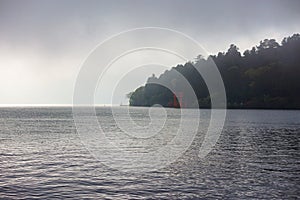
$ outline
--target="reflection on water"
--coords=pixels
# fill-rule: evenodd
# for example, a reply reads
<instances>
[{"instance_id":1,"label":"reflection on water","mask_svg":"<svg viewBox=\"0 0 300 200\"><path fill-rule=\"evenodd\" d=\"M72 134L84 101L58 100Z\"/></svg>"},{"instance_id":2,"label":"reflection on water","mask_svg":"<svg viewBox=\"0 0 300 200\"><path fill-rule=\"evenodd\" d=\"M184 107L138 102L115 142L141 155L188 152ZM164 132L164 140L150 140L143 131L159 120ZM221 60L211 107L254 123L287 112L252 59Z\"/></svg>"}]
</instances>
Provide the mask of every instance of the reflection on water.
<instances>
[{"instance_id":1,"label":"reflection on water","mask_svg":"<svg viewBox=\"0 0 300 200\"><path fill-rule=\"evenodd\" d=\"M76 132L72 117L71 108L0 108L0 198L63 198L72 197L77 199L82 198L120 198L124 199L141 198L227 198L231 199L258 198L298 198L300 177L299 173L300 165L299 161L300 157L300 111L232 110L228 110L226 123L222 134L214 150L203 160L197 157L205 127L200 127L199 132L189 149L174 163L169 166L158 171L139 174L130 174L106 167L96 160L82 144ZM97 114L101 125L111 140L118 138L116 144L126 148L135 147L135 151L150 151L169 142L174 137L180 116L179 110L169 108L168 117L162 135L155 135L146 143L126 143L129 136L125 136L115 123L108 108L97 108ZM132 118L140 125L149 125L149 116L146 108L132 108ZM201 121L207 120L209 116L208 110L204 110L201 114Z\"/></svg>"}]
</instances>

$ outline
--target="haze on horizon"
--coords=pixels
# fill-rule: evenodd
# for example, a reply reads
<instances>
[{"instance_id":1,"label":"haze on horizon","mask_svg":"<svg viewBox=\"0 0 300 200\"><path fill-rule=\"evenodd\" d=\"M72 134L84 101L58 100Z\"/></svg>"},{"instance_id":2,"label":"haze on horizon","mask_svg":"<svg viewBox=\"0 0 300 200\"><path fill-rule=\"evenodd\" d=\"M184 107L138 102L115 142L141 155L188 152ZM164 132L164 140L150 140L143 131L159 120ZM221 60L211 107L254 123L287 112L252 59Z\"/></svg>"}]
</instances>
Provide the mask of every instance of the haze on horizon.
<instances>
[{"instance_id":1,"label":"haze on horizon","mask_svg":"<svg viewBox=\"0 0 300 200\"><path fill-rule=\"evenodd\" d=\"M190 0L186 1L174 0L152 1L125 0L109 1L95 1L51 0L39 1L35 0L21 1L0 0L0 91L1 95L0 104L71 104L74 84L82 63L92 49L107 38L122 31L140 27L159 27L168 28L183 32L195 39L211 54L215 54L221 51L226 51L231 43L238 46L241 52L254 46L261 40L267 38L273 38L280 42L284 37L300 32L300 1L294 0L284 1L279 0L253 1L240 0L219 1L215 0L207 1ZM127 103L124 94L145 83L146 79L153 73L159 75L164 69L155 66L148 68L142 68L125 77L122 83L122 91L117 98L115 103ZM164 59L171 67L178 64L179 60L161 56L159 59ZM123 62L124 66L133 64L136 59L143 59L137 56ZM110 103L108 98L99 99L97 103L104 104ZM117 73L117 68L110 73ZM144 38L136 38L141 41Z\"/></svg>"}]
</instances>

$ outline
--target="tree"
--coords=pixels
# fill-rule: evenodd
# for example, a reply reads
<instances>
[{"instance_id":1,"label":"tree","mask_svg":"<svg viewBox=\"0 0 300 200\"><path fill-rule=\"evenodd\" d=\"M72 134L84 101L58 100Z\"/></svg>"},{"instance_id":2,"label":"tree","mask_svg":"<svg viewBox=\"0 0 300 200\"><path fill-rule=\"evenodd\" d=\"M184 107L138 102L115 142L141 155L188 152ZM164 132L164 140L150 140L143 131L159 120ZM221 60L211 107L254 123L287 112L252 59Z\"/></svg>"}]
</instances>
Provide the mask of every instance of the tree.
<instances>
[{"instance_id":1,"label":"tree","mask_svg":"<svg viewBox=\"0 0 300 200\"><path fill-rule=\"evenodd\" d=\"M247 50L241 55L237 46L232 43L226 53L220 52L215 56L213 55L205 58L200 55L196 58L194 63L188 62L183 65L178 65L170 70L165 71L158 79L154 76L149 78L145 86L143 86L134 91L130 97L130 105L143 106L150 106L156 104L160 104L164 106L172 106L173 94L169 89L158 84L161 83L169 83L175 91L184 91L184 84L177 75L179 73L183 75L192 87L198 99L199 107L210 108L210 98L206 84L201 76L195 67L210 67L209 59L212 59L216 64L222 76L226 90L228 107L231 108L287 108L300 109L300 81L299 77L300 73L300 58L299 54L300 50L300 34L295 34L283 39L280 46L274 39L266 39L261 41L257 47L252 47L251 50ZM198 104L194 102L188 102L187 108Z\"/></svg>"},{"instance_id":2,"label":"tree","mask_svg":"<svg viewBox=\"0 0 300 200\"><path fill-rule=\"evenodd\" d=\"M261 40L259 46L257 46L258 51L264 50L267 49L271 49L278 48L279 46L279 44L277 43L275 39L264 39L262 42Z\"/></svg>"}]
</instances>

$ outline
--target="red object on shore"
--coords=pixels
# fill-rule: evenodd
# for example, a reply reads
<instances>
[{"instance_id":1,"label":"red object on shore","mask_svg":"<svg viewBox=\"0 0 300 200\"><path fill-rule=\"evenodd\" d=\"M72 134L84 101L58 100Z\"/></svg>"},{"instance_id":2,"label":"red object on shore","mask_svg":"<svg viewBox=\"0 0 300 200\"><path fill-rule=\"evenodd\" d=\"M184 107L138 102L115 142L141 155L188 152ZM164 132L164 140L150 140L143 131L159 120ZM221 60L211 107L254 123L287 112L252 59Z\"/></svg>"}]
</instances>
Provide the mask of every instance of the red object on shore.
<instances>
[{"instance_id":1,"label":"red object on shore","mask_svg":"<svg viewBox=\"0 0 300 200\"><path fill-rule=\"evenodd\" d=\"M173 95L173 107L177 108L181 108L179 107L183 108L183 92L178 92L174 94Z\"/></svg>"}]
</instances>

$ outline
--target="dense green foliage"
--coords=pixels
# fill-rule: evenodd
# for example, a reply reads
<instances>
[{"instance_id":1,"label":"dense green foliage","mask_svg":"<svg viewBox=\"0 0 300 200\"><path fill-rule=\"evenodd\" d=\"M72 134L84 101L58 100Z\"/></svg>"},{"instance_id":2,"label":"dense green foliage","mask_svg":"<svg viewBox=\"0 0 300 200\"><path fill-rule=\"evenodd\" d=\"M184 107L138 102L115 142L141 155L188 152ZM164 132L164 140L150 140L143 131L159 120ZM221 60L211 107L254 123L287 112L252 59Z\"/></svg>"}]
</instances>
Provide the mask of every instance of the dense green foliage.
<instances>
[{"instance_id":1,"label":"dense green foliage","mask_svg":"<svg viewBox=\"0 0 300 200\"><path fill-rule=\"evenodd\" d=\"M280 109L300 109L300 34L294 34L293 36L284 38L280 45L273 39L266 39L260 42L258 46L254 47L250 50L247 50L241 55L236 46L232 44L226 53L219 53L206 59L199 56L195 62L189 62L183 65L178 65L170 70L166 71L157 78L154 76L148 79L146 85L135 90L130 96L130 106L150 106L157 104L173 107L173 95L170 90L158 84L153 84L153 82L159 83L162 82L176 82L176 86L180 92L180 83L177 82L173 72L175 70L183 75L189 82L197 95L199 107L206 108L210 108L210 97L206 85L201 76L195 68L207 65L209 59L213 59L217 66L223 79L226 91L228 108L257 108ZM188 102L187 107L195 107L195 102Z\"/></svg>"}]
</instances>

